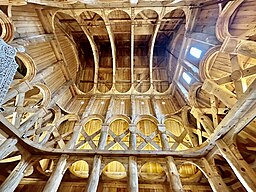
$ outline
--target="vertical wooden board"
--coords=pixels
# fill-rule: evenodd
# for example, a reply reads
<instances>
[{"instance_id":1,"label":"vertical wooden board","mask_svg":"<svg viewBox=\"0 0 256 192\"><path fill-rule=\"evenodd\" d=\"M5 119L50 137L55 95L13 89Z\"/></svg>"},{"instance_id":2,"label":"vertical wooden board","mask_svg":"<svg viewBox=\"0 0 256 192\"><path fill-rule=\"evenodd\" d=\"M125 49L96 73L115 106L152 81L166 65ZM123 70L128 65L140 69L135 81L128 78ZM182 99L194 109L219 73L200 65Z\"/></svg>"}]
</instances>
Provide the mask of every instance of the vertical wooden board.
<instances>
[{"instance_id":1,"label":"vertical wooden board","mask_svg":"<svg viewBox=\"0 0 256 192\"><path fill-rule=\"evenodd\" d=\"M66 80L60 68L59 69L55 71L44 79L44 80L46 83L46 84L51 91L52 93L56 91L63 85Z\"/></svg>"},{"instance_id":2,"label":"vertical wooden board","mask_svg":"<svg viewBox=\"0 0 256 192\"><path fill-rule=\"evenodd\" d=\"M70 89L67 89L59 98L57 102L56 103L60 106L65 109L68 109L66 108L68 103L69 103L72 98L73 97L71 92Z\"/></svg>"},{"instance_id":3,"label":"vertical wooden board","mask_svg":"<svg viewBox=\"0 0 256 192\"><path fill-rule=\"evenodd\" d=\"M28 5L24 6L13 6L11 10L12 14L12 19L14 23L15 31L15 38L29 37L37 35L40 35L45 33L42 25L39 19L35 9L36 8L31 5Z\"/></svg>"},{"instance_id":4,"label":"vertical wooden board","mask_svg":"<svg viewBox=\"0 0 256 192\"><path fill-rule=\"evenodd\" d=\"M108 109L110 100L109 99L101 98L103 99L97 98L94 103L94 107L92 109L90 113L91 115L94 114L99 114L103 116L104 118L106 114Z\"/></svg>"}]
</instances>

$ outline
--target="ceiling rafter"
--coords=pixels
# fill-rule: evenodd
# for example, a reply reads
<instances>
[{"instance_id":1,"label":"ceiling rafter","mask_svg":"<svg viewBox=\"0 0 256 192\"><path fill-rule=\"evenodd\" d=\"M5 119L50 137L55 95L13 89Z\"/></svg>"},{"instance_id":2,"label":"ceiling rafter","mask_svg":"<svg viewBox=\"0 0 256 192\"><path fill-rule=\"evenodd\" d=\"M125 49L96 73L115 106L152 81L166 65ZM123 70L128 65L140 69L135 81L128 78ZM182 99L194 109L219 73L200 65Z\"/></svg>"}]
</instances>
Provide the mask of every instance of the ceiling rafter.
<instances>
[{"instance_id":1,"label":"ceiling rafter","mask_svg":"<svg viewBox=\"0 0 256 192\"><path fill-rule=\"evenodd\" d=\"M92 49L94 60L95 69L94 74L94 84L96 85L98 81L99 62L99 52L96 44L94 40L93 35L91 35L91 34L85 26L82 26L80 25L81 28L88 39L88 40L90 43ZM76 18L79 24L83 24L84 22L83 18L81 16Z\"/></svg>"},{"instance_id":2,"label":"ceiling rafter","mask_svg":"<svg viewBox=\"0 0 256 192\"><path fill-rule=\"evenodd\" d=\"M111 26L110 23L109 19L104 10L102 12L102 16L105 23L106 28L109 36L111 47L113 66L113 84L115 84L116 80L115 78L116 74L116 50L115 39L113 31Z\"/></svg>"},{"instance_id":3,"label":"ceiling rafter","mask_svg":"<svg viewBox=\"0 0 256 192\"><path fill-rule=\"evenodd\" d=\"M163 7L159 16L156 23L157 23L154 29L154 31L149 42L149 61L150 77L150 84L154 83L153 82L153 60L154 48L156 40L157 34L161 25L161 18L164 16L165 12L165 8Z\"/></svg>"}]
</instances>

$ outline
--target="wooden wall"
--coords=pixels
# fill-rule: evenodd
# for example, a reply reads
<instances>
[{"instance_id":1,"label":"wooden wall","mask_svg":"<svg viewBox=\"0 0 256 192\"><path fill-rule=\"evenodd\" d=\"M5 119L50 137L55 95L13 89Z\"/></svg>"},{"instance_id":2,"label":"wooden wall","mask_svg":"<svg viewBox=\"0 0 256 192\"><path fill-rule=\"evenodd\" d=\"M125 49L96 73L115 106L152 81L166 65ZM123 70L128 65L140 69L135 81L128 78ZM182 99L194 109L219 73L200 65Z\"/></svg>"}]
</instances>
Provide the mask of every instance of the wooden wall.
<instances>
[{"instance_id":1,"label":"wooden wall","mask_svg":"<svg viewBox=\"0 0 256 192\"><path fill-rule=\"evenodd\" d=\"M21 38L44 34L44 29L41 23L37 13L34 5L30 4L32 5L20 6L12 6L11 11L12 11L11 15L13 16L11 17L14 23L15 31L14 38Z\"/></svg>"},{"instance_id":2,"label":"wooden wall","mask_svg":"<svg viewBox=\"0 0 256 192\"><path fill-rule=\"evenodd\" d=\"M61 50L58 48L58 44L54 37L46 38L38 38L40 37L47 36L47 33L49 33L49 26L45 29L43 23L47 22L47 18L43 18L39 10L41 7L30 4L25 6L13 6L11 9L12 20L13 20L15 30L14 41L19 41L21 37L27 39L27 43L24 44L27 54L31 57L34 62L37 74L45 70L54 65L54 69L48 74L44 74L44 78L39 81L43 83L51 90L52 96L68 79L70 75L74 81L76 77L76 73L78 62L76 58L72 53L76 50L71 46L66 45L72 45L65 37L59 36L62 37L60 43L61 45L65 44L63 55L60 54ZM62 105L70 100L72 96L69 88L62 96L60 100L60 104ZM66 60L69 65L65 68L69 71L67 72L61 62L57 62L61 60Z\"/></svg>"}]
</instances>

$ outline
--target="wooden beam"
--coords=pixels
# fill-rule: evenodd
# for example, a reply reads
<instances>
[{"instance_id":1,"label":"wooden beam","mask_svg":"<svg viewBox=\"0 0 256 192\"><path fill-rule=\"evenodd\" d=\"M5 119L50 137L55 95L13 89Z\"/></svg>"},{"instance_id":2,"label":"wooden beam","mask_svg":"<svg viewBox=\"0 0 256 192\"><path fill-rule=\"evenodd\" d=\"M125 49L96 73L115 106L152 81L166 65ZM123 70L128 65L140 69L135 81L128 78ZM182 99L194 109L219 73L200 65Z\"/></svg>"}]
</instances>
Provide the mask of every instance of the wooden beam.
<instances>
[{"instance_id":1,"label":"wooden beam","mask_svg":"<svg viewBox=\"0 0 256 192\"><path fill-rule=\"evenodd\" d=\"M103 19L105 23L106 28L109 36L111 47L112 56L113 66L113 72L112 70L113 76L113 84L115 84L116 80L116 65L117 67L116 60L117 60L116 51L115 39L113 31L109 20L107 16L106 15L105 11L103 11Z\"/></svg>"},{"instance_id":2,"label":"wooden beam","mask_svg":"<svg viewBox=\"0 0 256 192\"><path fill-rule=\"evenodd\" d=\"M129 156L128 170L129 176L129 180L128 191L131 192L137 192L139 191L138 174L137 162L137 158L133 156Z\"/></svg>"},{"instance_id":3,"label":"wooden beam","mask_svg":"<svg viewBox=\"0 0 256 192\"><path fill-rule=\"evenodd\" d=\"M0 187L0 191L3 192L13 192L19 184L22 179L24 176L25 172L29 167L31 164L31 158L27 157L23 158L14 169L10 174L5 180Z\"/></svg>"},{"instance_id":4,"label":"wooden beam","mask_svg":"<svg viewBox=\"0 0 256 192\"><path fill-rule=\"evenodd\" d=\"M218 192L222 191L225 192L229 192L230 190L224 182L220 175L218 173L214 165L212 165L203 157L202 156L201 160L204 170L206 174L207 175L205 175L211 187L214 192Z\"/></svg>"},{"instance_id":5,"label":"wooden beam","mask_svg":"<svg viewBox=\"0 0 256 192\"><path fill-rule=\"evenodd\" d=\"M156 23L157 23L154 29L154 31L152 35L150 40L149 41L149 63L150 75L149 79L150 77L150 84L154 83L153 82L153 60L154 48L156 39L159 29L161 25L161 18L164 16L165 12L165 8L162 8L161 13L158 18Z\"/></svg>"},{"instance_id":6,"label":"wooden beam","mask_svg":"<svg viewBox=\"0 0 256 192\"><path fill-rule=\"evenodd\" d=\"M167 162L166 162L168 173L169 178L170 182L170 187L173 192L183 192L184 190L182 186L181 179L180 181L180 176L174 161L173 157L169 156L165 158Z\"/></svg>"},{"instance_id":7,"label":"wooden beam","mask_svg":"<svg viewBox=\"0 0 256 192\"><path fill-rule=\"evenodd\" d=\"M81 28L86 36L88 40L90 43L92 49L94 60L95 69L94 76L94 84L97 85L98 79L99 63L99 51L97 47L97 45L94 40L93 36L85 26L81 26ZM79 24L83 24L83 18L79 17L77 17L77 21Z\"/></svg>"},{"instance_id":8,"label":"wooden beam","mask_svg":"<svg viewBox=\"0 0 256 192\"><path fill-rule=\"evenodd\" d=\"M214 95L224 103L228 108L232 108L235 104L237 101L236 95L234 94L230 91L224 87L219 85L212 81L208 79L206 79L203 84L201 88L209 93Z\"/></svg>"},{"instance_id":9,"label":"wooden beam","mask_svg":"<svg viewBox=\"0 0 256 192\"><path fill-rule=\"evenodd\" d=\"M133 88L134 82L134 54L135 50L134 46L135 42L134 43L135 37L135 28L134 21L135 15L134 11L135 11L133 7L131 10L131 23L132 21L131 25L132 23L131 30L131 62L130 60L131 64L131 83Z\"/></svg>"},{"instance_id":10,"label":"wooden beam","mask_svg":"<svg viewBox=\"0 0 256 192\"><path fill-rule=\"evenodd\" d=\"M15 138L7 138L0 146L0 160L4 159L6 157L15 150L16 146L18 140Z\"/></svg>"},{"instance_id":11,"label":"wooden beam","mask_svg":"<svg viewBox=\"0 0 256 192\"><path fill-rule=\"evenodd\" d=\"M93 164L90 174L89 179L87 183L86 190L88 192L96 192L97 190L97 188L99 181L100 174L101 168L102 157L99 155L95 155L94 157Z\"/></svg>"},{"instance_id":12,"label":"wooden beam","mask_svg":"<svg viewBox=\"0 0 256 192\"><path fill-rule=\"evenodd\" d=\"M234 153L226 144L223 140L218 140L216 143L217 146L221 154L226 160L236 175L239 180L245 188L248 191L252 192L256 191L256 174L252 168L243 158L242 160L240 156L239 160L236 155Z\"/></svg>"},{"instance_id":13,"label":"wooden beam","mask_svg":"<svg viewBox=\"0 0 256 192\"><path fill-rule=\"evenodd\" d=\"M43 192L56 192L58 189L60 185L62 179L64 175L67 168L67 161L69 156L64 154L65 155L61 155L60 159L59 159L54 171L52 172L50 177L47 182L43 190Z\"/></svg>"}]
</instances>

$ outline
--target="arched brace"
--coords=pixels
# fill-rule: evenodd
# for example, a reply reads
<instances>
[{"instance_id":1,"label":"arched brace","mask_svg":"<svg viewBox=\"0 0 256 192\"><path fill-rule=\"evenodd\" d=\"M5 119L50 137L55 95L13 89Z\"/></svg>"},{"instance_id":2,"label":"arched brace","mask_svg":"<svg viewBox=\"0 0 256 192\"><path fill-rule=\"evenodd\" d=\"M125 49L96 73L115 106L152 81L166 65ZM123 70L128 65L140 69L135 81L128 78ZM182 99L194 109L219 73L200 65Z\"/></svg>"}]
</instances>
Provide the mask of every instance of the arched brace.
<instances>
[{"instance_id":1,"label":"arched brace","mask_svg":"<svg viewBox=\"0 0 256 192\"><path fill-rule=\"evenodd\" d=\"M82 119L81 118L80 124L83 125L84 125L91 120L96 119L97 119L101 120L102 124L104 121L104 117L102 115L96 114L91 114L93 115L89 115L89 116Z\"/></svg>"},{"instance_id":2,"label":"arched brace","mask_svg":"<svg viewBox=\"0 0 256 192\"><path fill-rule=\"evenodd\" d=\"M52 123L54 124L58 123L57 122L61 117L61 109L56 105L54 106L51 108L50 108L54 114L54 118Z\"/></svg>"},{"instance_id":3,"label":"arched brace","mask_svg":"<svg viewBox=\"0 0 256 192\"><path fill-rule=\"evenodd\" d=\"M112 62L113 66L113 78L112 82L113 80L113 85L115 84L116 80L115 78L116 74L117 63L116 59L117 61L116 50L115 39L113 31L111 27L109 19L106 13L105 14L105 10L102 10L102 17L104 21L105 25L106 28L109 36L111 46L111 50L113 63ZM109 15L111 12L108 14Z\"/></svg>"},{"instance_id":4,"label":"arched brace","mask_svg":"<svg viewBox=\"0 0 256 192\"><path fill-rule=\"evenodd\" d=\"M153 56L155 43L158 31L160 27L161 23L161 19L165 14L165 8L163 8L160 15L158 15L157 25L155 26L154 31L151 38L149 42L150 51L149 52L149 60L150 76L150 83L152 86L153 80Z\"/></svg>"},{"instance_id":5,"label":"arched brace","mask_svg":"<svg viewBox=\"0 0 256 192\"><path fill-rule=\"evenodd\" d=\"M56 127L59 127L61 123L62 123L67 120L70 121L79 121L80 120L79 116L71 114L67 114L69 115L65 115L60 118L55 124Z\"/></svg>"},{"instance_id":6,"label":"arched brace","mask_svg":"<svg viewBox=\"0 0 256 192\"><path fill-rule=\"evenodd\" d=\"M166 120L171 119L177 121L182 124L183 124L182 118L180 116L173 114L168 115L164 116L163 121L162 119L162 123L165 123Z\"/></svg>"},{"instance_id":7,"label":"arched brace","mask_svg":"<svg viewBox=\"0 0 256 192\"><path fill-rule=\"evenodd\" d=\"M129 117L124 115L115 115L106 120L107 125L108 124L112 124L111 123L117 120L123 120L127 122L129 124L131 124L131 121Z\"/></svg>"},{"instance_id":8,"label":"arched brace","mask_svg":"<svg viewBox=\"0 0 256 192\"><path fill-rule=\"evenodd\" d=\"M36 68L35 64L33 60L27 53L17 52L16 55L16 57L22 61L25 66L27 71L25 77L19 81L19 83L23 81L28 80L30 82L32 82L36 75Z\"/></svg>"},{"instance_id":9,"label":"arched brace","mask_svg":"<svg viewBox=\"0 0 256 192\"><path fill-rule=\"evenodd\" d=\"M207 79L213 79L213 77L211 77L210 73L209 69L210 70L214 63L219 51L221 47L219 46L214 46L207 51L204 56L201 60L199 66L199 75L202 82L204 82L206 78Z\"/></svg>"},{"instance_id":10,"label":"arched brace","mask_svg":"<svg viewBox=\"0 0 256 192\"><path fill-rule=\"evenodd\" d=\"M35 87L39 88L39 89L43 96L43 99L41 105L43 107L48 108L50 103L51 97L51 92L49 88L44 84L40 83L38 83L34 85Z\"/></svg>"},{"instance_id":11,"label":"arched brace","mask_svg":"<svg viewBox=\"0 0 256 192\"><path fill-rule=\"evenodd\" d=\"M2 11L0 9L0 25L1 31L0 38L2 38L5 42L9 43L13 40L14 36L14 27L12 22L8 16Z\"/></svg>"},{"instance_id":12,"label":"arched brace","mask_svg":"<svg viewBox=\"0 0 256 192\"><path fill-rule=\"evenodd\" d=\"M229 32L229 24L231 16L233 15L235 10L241 5L244 0L235 0L237 1L232 1L228 2L228 3L224 8L220 14L217 21L216 26L216 35L219 41L223 42L224 41L226 37L230 37L232 35Z\"/></svg>"},{"instance_id":13,"label":"arched brace","mask_svg":"<svg viewBox=\"0 0 256 192\"><path fill-rule=\"evenodd\" d=\"M156 117L155 117L151 115L140 115L138 116L134 119L132 123L137 124L139 121L144 120L148 120L152 122L156 125L159 124L159 123Z\"/></svg>"}]
</instances>

